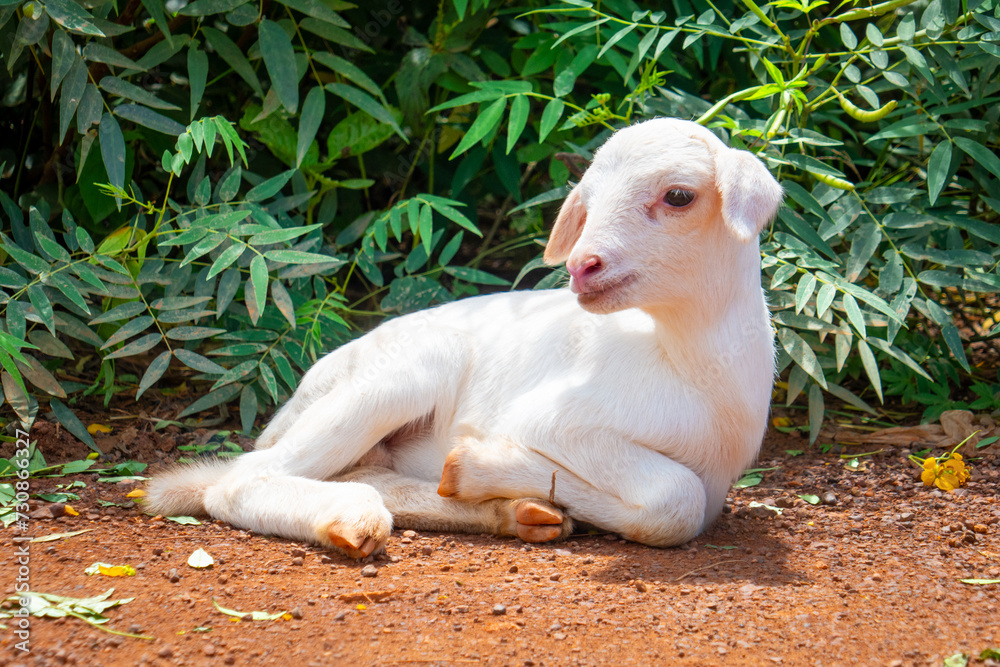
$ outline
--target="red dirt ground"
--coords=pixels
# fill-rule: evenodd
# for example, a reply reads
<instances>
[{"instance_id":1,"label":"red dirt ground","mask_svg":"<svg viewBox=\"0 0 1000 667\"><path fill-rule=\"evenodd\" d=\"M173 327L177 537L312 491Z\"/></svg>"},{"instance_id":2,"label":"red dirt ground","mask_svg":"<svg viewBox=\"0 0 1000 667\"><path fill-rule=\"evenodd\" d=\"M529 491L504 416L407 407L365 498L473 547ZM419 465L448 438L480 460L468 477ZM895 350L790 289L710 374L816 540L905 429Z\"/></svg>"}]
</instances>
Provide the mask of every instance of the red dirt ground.
<instances>
[{"instance_id":1,"label":"red dirt ground","mask_svg":"<svg viewBox=\"0 0 1000 667\"><path fill-rule=\"evenodd\" d=\"M12 621L0 636L0 665L795 665L939 665L955 652L973 656L969 664L998 664L976 658L986 648L1000 649L1000 585L967 585L960 578L1000 578L1000 444L981 449L970 484L953 493L924 489L901 449L889 447L858 473L844 469L838 447L824 453L792 435L769 432L759 465L776 466L758 486L732 491L727 511L710 530L682 548L659 550L623 541L611 535L579 535L561 543L531 547L515 540L476 535L394 532L385 556L359 563L315 547L248 533L220 523L186 526L147 516L125 497L135 483L101 484L91 475L34 480L31 491L43 492L74 478L85 482L75 516L32 520L31 535L93 529L73 538L31 545L30 586L37 591L84 598L115 587L113 597L135 600L107 612L111 629L153 637L140 639L111 635L75 619L31 619L29 654L16 650ZM210 430L153 432L150 421L113 422L115 430L97 440L109 460L171 461L178 456L176 445L207 440ZM88 449L54 425L39 419L32 432L51 463L83 458ZM13 529L0 533L0 581L9 595L17 570ZM212 601L239 611L291 612L289 620L253 621L229 617L214 609ZM86 576L83 569L95 561L135 566L134 577ZM200 547L215 557L214 567L199 571L186 565L188 555ZM829 494L829 504L809 505L796 494ZM749 503L785 506L781 515ZM45 514L47 503L34 502L35 514ZM807 450L793 458L785 449ZM123 505L102 507L98 499Z\"/></svg>"}]
</instances>

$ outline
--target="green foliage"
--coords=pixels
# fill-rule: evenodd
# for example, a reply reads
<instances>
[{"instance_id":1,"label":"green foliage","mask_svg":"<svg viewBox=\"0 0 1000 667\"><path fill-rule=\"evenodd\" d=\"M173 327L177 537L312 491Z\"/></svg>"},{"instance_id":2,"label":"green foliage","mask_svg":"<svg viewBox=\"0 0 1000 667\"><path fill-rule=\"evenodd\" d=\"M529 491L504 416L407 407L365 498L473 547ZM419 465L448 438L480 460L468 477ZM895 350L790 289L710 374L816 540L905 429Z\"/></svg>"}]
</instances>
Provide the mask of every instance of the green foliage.
<instances>
[{"instance_id":1,"label":"green foliage","mask_svg":"<svg viewBox=\"0 0 1000 667\"><path fill-rule=\"evenodd\" d=\"M286 398L313 360L383 317L510 285L554 286L561 272L540 273L539 240L546 233L541 207L564 197L567 183L614 128L659 114L695 119L764 159L786 188L787 204L762 240L762 259L787 386L786 401L805 400L815 441L829 395L865 410L888 395L922 406L928 418L954 406L995 409L1000 387L974 367L995 339L1000 175L998 147L1000 16L995 2L893 0L877 4L678 0L670 11L649 11L627 0L523 3L520 9L485 0L354 5L338 0L284 0L256 5L236 0L129 0L118 5L14 0L0 6L0 53L6 66L1 117L18 139L0 148L0 316L0 374L5 401L22 421L31 423L41 395L70 433L90 437L71 409L79 397L133 391L137 398L181 370L205 389L181 417L232 403L249 433L259 411Z\"/></svg>"}]
</instances>

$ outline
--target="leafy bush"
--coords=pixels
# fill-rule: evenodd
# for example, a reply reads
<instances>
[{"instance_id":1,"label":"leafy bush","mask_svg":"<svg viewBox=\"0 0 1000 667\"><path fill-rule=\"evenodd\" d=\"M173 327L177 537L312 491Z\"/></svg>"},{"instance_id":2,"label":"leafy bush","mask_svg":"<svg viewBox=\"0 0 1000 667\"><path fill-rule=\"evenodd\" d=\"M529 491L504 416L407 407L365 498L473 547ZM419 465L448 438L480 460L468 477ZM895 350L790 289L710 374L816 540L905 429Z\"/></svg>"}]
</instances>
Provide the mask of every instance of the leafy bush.
<instances>
[{"instance_id":1,"label":"leafy bush","mask_svg":"<svg viewBox=\"0 0 1000 667\"><path fill-rule=\"evenodd\" d=\"M191 368L209 389L183 415L238 400L246 432L265 405L283 400L315 358L379 318L538 277L538 239L545 235L541 205L562 199L568 182L613 129L648 116L667 115L696 119L764 159L786 187L788 203L763 239L763 264L787 380L786 403L806 395L814 440L825 413L824 391L864 411L887 394L924 405L927 418L956 405L997 408L999 385L974 371L974 362L991 362L999 238L1000 160L996 154L1000 91L1000 19L995 2L899 1L854 6L775 0L767 5L676 1L676 11L649 11L623 0L510 8L481 0L354 7L339 0L282 0L257 6L235 0L129 1L115 16L107 3L88 12L69 0L0 5L7 128L20 133L18 146L0 151L5 263L0 271L6 332L0 332L4 395L23 421L36 409L28 384L48 395L55 415L80 438L89 437L62 400L132 388L141 396L172 368ZM74 357L85 382L58 380L51 371ZM557 270L535 282L545 288L561 279ZM955 393L971 384L975 396Z\"/></svg>"}]
</instances>

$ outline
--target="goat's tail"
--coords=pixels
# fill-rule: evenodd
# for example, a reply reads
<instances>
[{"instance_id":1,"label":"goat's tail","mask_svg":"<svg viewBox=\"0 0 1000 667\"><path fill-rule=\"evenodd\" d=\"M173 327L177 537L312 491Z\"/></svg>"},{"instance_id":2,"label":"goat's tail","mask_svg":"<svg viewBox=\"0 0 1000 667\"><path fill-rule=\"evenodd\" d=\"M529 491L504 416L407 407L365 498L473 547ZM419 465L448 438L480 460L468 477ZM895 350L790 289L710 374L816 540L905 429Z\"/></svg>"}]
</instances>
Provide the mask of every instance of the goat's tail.
<instances>
[{"instance_id":1,"label":"goat's tail","mask_svg":"<svg viewBox=\"0 0 1000 667\"><path fill-rule=\"evenodd\" d=\"M206 514L204 499L206 492L226 475L234 460L217 459L208 461L176 466L162 473L156 474L147 486L144 502L146 511L167 516Z\"/></svg>"}]
</instances>

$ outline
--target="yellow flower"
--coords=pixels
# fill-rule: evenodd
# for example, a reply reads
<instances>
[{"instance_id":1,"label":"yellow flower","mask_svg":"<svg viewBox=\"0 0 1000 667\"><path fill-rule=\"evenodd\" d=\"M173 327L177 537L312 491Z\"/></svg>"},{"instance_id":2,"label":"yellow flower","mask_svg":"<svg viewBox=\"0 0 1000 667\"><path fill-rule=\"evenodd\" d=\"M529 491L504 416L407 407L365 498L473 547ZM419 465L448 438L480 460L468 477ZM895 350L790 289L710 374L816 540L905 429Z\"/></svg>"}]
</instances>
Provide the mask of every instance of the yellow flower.
<instances>
[{"instance_id":1,"label":"yellow flower","mask_svg":"<svg viewBox=\"0 0 1000 667\"><path fill-rule=\"evenodd\" d=\"M928 457L923 462L923 470L920 478L926 487L935 486L946 491L951 491L963 485L968 479L970 475L969 471L966 467L961 455L953 452L947 457L940 460L934 457Z\"/></svg>"},{"instance_id":2,"label":"yellow flower","mask_svg":"<svg viewBox=\"0 0 1000 667\"><path fill-rule=\"evenodd\" d=\"M952 475L959 479L959 486L969 479L970 471L966 466L961 455L956 453L952 453L951 458L942 463L942 467L946 469Z\"/></svg>"},{"instance_id":3,"label":"yellow flower","mask_svg":"<svg viewBox=\"0 0 1000 667\"><path fill-rule=\"evenodd\" d=\"M938 465L937 464L937 459L933 457L927 457L923 463L923 470L921 474L921 479L925 486L929 487L933 485L937 476Z\"/></svg>"}]
</instances>

